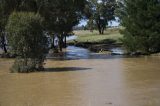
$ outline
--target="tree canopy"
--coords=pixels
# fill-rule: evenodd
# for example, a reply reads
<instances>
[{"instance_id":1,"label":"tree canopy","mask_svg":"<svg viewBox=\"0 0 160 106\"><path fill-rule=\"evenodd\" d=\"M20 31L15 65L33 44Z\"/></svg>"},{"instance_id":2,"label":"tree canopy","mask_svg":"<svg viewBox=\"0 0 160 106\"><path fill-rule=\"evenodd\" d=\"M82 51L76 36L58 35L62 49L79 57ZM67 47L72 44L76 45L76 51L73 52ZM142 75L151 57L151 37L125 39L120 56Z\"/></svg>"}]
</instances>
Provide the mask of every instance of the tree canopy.
<instances>
[{"instance_id":1,"label":"tree canopy","mask_svg":"<svg viewBox=\"0 0 160 106\"><path fill-rule=\"evenodd\" d=\"M62 29L61 24L65 24L68 26L68 27L63 28L63 30L68 30L72 28L67 29L69 26L73 27L73 26L77 25L82 15L83 11L83 10L85 7L86 0L46 0L48 1L44 0L1 0L0 3L0 13L2 17L1 16L0 22L0 26L3 27L6 25L6 22L9 16L13 11L22 11L39 13L45 20L46 24L45 23L47 30L53 30L54 32L58 32ZM67 24L71 24L69 25L67 25ZM5 19L6 21L4 21Z\"/></svg>"},{"instance_id":2,"label":"tree canopy","mask_svg":"<svg viewBox=\"0 0 160 106\"><path fill-rule=\"evenodd\" d=\"M160 12L159 13L160 7L160 1L158 0L149 0L151 1L145 0L120 0L119 3L119 5L118 14L121 20L121 23L125 28L124 32L123 30L124 37L123 41L125 45L130 51L134 51L151 52L155 52L160 51Z\"/></svg>"},{"instance_id":3,"label":"tree canopy","mask_svg":"<svg viewBox=\"0 0 160 106\"><path fill-rule=\"evenodd\" d=\"M64 33L68 33L72 31L73 26L77 25L82 17L82 16L84 13L84 9L87 2L86 0L0 0L0 15L3 17L0 17L0 29L4 31L6 29L4 29L7 23L9 15L16 11L17 12L32 12L40 14L40 16L44 18L44 22L43 25L45 29L44 30L48 32L54 33L58 33L59 37L63 37L64 36L60 36Z\"/></svg>"}]
</instances>

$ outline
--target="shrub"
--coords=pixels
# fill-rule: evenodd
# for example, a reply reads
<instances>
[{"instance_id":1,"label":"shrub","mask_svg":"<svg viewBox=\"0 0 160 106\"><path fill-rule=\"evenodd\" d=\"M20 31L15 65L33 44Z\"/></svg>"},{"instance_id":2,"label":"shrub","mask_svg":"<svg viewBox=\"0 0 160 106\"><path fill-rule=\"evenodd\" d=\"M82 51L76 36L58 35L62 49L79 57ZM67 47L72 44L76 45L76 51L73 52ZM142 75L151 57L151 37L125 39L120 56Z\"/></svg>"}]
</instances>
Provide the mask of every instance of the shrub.
<instances>
[{"instance_id":1,"label":"shrub","mask_svg":"<svg viewBox=\"0 0 160 106\"><path fill-rule=\"evenodd\" d=\"M36 69L42 68L43 67L39 64L43 64L47 51L47 39L45 35L43 33L43 29L42 24L43 20L40 15L32 13L22 12L15 12L10 15L7 26L6 25L7 36L8 40L13 52L19 56L19 58L17 58L12 68L12 70L19 72L28 72L32 71Z\"/></svg>"}]
</instances>

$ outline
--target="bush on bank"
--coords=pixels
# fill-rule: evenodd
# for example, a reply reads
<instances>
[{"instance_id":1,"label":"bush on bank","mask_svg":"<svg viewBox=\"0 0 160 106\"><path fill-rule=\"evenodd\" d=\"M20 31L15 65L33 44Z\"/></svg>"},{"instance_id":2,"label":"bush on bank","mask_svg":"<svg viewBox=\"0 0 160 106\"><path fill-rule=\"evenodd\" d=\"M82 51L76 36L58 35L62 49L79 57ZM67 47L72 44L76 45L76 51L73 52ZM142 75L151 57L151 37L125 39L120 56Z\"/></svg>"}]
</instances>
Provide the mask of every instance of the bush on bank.
<instances>
[{"instance_id":1,"label":"bush on bank","mask_svg":"<svg viewBox=\"0 0 160 106\"><path fill-rule=\"evenodd\" d=\"M132 0L122 1L120 0L119 3L119 7L117 11L118 16L120 17L122 26L125 27L124 32L123 30L124 37L123 41L124 45L129 51L134 52L140 51L141 52L148 53L148 54L156 52L160 52L160 11L159 13L160 7L160 1L158 0Z\"/></svg>"}]
</instances>

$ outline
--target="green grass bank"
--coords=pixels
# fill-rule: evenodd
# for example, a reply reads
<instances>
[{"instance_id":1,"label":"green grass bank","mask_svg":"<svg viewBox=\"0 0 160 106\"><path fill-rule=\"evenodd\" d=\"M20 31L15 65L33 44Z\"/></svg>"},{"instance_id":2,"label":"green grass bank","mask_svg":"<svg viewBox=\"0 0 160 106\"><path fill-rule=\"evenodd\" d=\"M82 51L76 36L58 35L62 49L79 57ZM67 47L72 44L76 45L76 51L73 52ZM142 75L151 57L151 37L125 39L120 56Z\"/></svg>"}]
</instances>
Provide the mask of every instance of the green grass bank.
<instances>
[{"instance_id":1,"label":"green grass bank","mask_svg":"<svg viewBox=\"0 0 160 106\"><path fill-rule=\"evenodd\" d=\"M120 38L124 37L122 36L124 35L120 34L119 30L121 29L118 28L112 28L105 30L105 31L103 35L100 35L98 32L98 31L95 30L92 32L88 30L80 30L74 31L74 34L78 36L78 38L76 40L77 42L82 43L87 43L85 42L92 43L108 43L107 41L111 40L115 42L116 43L121 43Z\"/></svg>"},{"instance_id":2,"label":"green grass bank","mask_svg":"<svg viewBox=\"0 0 160 106\"><path fill-rule=\"evenodd\" d=\"M103 35L100 35L98 32L98 31L95 30L92 32L88 30L78 30L74 31L74 34L79 37L75 40L71 41L68 42L69 45L75 45L75 46L87 48L91 50L91 51L98 52L103 51L107 51L112 48L116 47L120 47L122 44L121 40L120 39L124 36L119 32L120 30L120 28L110 28L106 30L105 31Z\"/></svg>"}]
</instances>

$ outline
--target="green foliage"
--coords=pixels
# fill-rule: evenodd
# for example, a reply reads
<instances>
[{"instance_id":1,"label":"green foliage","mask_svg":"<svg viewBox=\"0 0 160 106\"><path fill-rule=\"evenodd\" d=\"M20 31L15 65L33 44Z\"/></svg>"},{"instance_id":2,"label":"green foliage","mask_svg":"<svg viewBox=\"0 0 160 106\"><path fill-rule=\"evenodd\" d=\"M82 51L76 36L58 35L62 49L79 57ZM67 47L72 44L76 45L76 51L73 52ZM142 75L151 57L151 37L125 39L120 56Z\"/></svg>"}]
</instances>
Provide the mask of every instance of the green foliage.
<instances>
[{"instance_id":1,"label":"green foliage","mask_svg":"<svg viewBox=\"0 0 160 106\"><path fill-rule=\"evenodd\" d=\"M5 27L6 24L9 16L13 11L28 12L32 12L40 14L44 19L45 24L45 30L51 32L60 33L60 34L64 32L67 33L71 31L72 31L72 27L78 24L80 19L81 19L83 14L84 14L84 11L86 0L1 0L0 3L0 15L3 17L0 17L0 27Z\"/></svg>"},{"instance_id":2,"label":"green foliage","mask_svg":"<svg viewBox=\"0 0 160 106\"><path fill-rule=\"evenodd\" d=\"M28 70L31 68L30 65L29 66L31 60L32 62L31 63L36 63L31 65L32 66L36 69L36 67L35 67L39 62L41 65L45 58L45 54L47 53L47 39L43 33L43 29L42 25L43 19L38 14L23 12L15 12L10 15L7 26L6 27L7 35L9 43L9 44L12 48L13 53L14 52L22 58L22 61L20 62L15 62L15 67L17 67L22 70L16 70L19 72L26 71L26 69L25 69L26 67L30 67ZM25 68L24 69L19 67L25 67ZM39 68L38 66L37 68ZM22 64L19 64L20 63Z\"/></svg>"},{"instance_id":3,"label":"green foliage","mask_svg":"<svg viewBox=\"0 0 160 106\"><path fill-rule=\"evenodd\" d=\"M123 33L124 35L124 40L123 38L124 43L127 48L131 48L131 50L132 52L134 47L134 51L152 52L156 52L160 51L160 42L159 44L160 38L160 11L159 13L160 7L160 1L158 0L120 0L119 7L118 12L117 10L118 15L121 19L121 23L125 28Z\"/></svg>"},{"instance_id":4,"label":"green foliage","mask_svg":"<svg viewBox=\"0 0 160 106\"><path fill-rule=\"evenodd\" d=\"M68 32L72 31L72 27L78 24L80 19L81 19L82 13L83 15L83 11L85 4L86 0L54 0L46 1L44 0L41 7L38 12L45 18L45 23L46 29L52 32L58 33L62 34L64 32L68 33Z\"/></svg>"},{"instance_id":5,"label":"green foliage","mask_svg":"<svg viewBox=\"0 0 160 106\"><path fill-rule=\"evenodd\" d=\"M138 42L135 37L134 37L130 35L126 36L125 36L121 39L120 39L123 43L128 51L131 52L135 52L138 48Z\"/></svg>"},{"instance_id":6,"label":"green foliage","mask_svg":"<svg viewBox=\"0 0 160 106\"><path fill-rule=\"evenodd\" d=\"M0 17L0 25L1 23L1 22L5 22L3 25L3 26L7 25L5 24L10 14L14 11L25 12L32 12L40 14L45 20L46 25L45 23L46 30L54 32L62 32L62 30L69 31L71 31L73 26L77 25L81 17L84 12L83 10L85 6L86 0L0 0L0 15L2 14L3 17ZM56 21L59 20L59 22ZM5 19L6 21L4 21Z\"/></svg>"}]
</instances>

